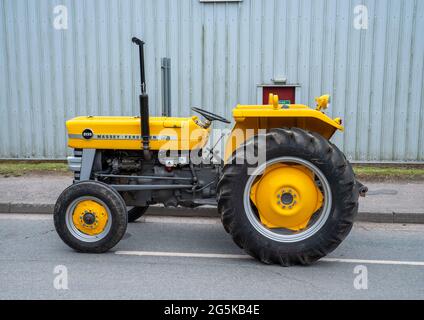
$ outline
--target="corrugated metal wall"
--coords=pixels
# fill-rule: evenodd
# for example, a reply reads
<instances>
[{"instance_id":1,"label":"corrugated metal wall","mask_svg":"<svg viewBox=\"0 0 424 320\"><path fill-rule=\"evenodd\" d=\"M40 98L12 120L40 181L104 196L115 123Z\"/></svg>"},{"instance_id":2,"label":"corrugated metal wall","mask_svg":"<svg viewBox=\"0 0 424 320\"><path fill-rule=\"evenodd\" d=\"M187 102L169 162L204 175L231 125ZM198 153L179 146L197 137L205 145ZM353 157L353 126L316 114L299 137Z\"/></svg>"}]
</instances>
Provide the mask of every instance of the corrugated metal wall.
<instances>
[{"instance_id":1,"label":"corrugated metal wall","mask_svg":"<svg viewBox=\"0 0 424 320\"><path fill-rule=\"evenodd\" d=\"M229 117L235 103L256 103L256 85L269 82L275 76L285 75L289 82L301 84L301 103L313 104L313 98L321 93L332 93L333 99L329 114L343 117L347 132L337 134L334 140L351 159L366 161L424 161L424 105L423 101L424 21L424 1L420 0L302 0L244 0L238 3L201 3L197 0L115 0L57 0L0 0L0 158L62 158L67 154L64 120L77 115L134 115L138 113L138 63L136 50L129 40L134 34L146 40L147 81L152 113L160 114L161 98L160 57L172 58L172 103L174 115L188 116L191 106L200 106ZM53 25L53 8L60 3L68 7L68 30L54 30ZM360 31L353 28L354 6L365 4L369 12L369 28Z\"/></svg>"}]
</instances>

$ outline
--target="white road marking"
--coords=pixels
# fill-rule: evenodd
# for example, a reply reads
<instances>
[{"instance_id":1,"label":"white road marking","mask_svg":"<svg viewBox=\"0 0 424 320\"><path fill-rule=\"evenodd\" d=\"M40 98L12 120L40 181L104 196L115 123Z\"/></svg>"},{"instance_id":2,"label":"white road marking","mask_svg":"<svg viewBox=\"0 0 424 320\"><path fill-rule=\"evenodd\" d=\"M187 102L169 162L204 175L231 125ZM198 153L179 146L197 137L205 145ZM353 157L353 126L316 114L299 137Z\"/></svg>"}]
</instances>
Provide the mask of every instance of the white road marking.
<instances>
[{"instance_id":1,"label":"white road marking","mask_svg":"<svg viewBox=\"0 0 424 320\"><path fill-rule=\"evenodd\" d=\"M115 254L120 255L147 256L172 257L204 258L236 259L254 259L250 256L242 254L200 253L174 252L143 251L116 251ZM424 261L408 261L386 260L377 260L355 259L329 258L323 258L318 261L327 262L352 263L353 264L371 264L394 265L420 266L424 266Z\"/></svg>"},{"instance_id":2,"label":"white road marking","mask_svg":"<svg viewBox=\"0 0 424 320\"><path fill-rule=\"evenodd\" d=\"M250 256L242 254L223 254L201 253L194 253L172 252L165 252L143 251L116 251L115 254L122 255L148 256L174 257L183 257L206 258L211 258L234 259L253 259Z\"/></svg>"},{"instance_id":3,"label":"white road marking","mask_svg":"<svg viewBox=\"0 0 424 320\"><path fill-rule=\"evenodd\" d=\"M0 213L0 220L53 220L53 215L51 214L44 214L28 213L30 214L22 213Z\"/></svg>"},{"instance_id":4,"label":"white road marking","mask_svg":"<svg viewBox=\"0 0 424 320\"><path fill-rule=\"evenodd\" d=\"M331 258L323 258L318 261L331 262L349 263L358 264L371 264L392 265L399 265L418 266L424 266L424 261L409 261L387 260L377 260L355 259L351 259Z\"/></svg>"},{"instance_id":5,"label":"white road marking","mask_svg":"<svg viewBox=\"0 0 424 320\"><path fill-rule=\"evenodd\" d=\"M209 217L195 217L161 216L152 216L146 215L145 217L141 217L138 221L139 222L156 223L164 223L187 224L203 224L216 225L216 224L220 225L221 223L220 219L219 218Z\"/></svg>"}]
</instances>

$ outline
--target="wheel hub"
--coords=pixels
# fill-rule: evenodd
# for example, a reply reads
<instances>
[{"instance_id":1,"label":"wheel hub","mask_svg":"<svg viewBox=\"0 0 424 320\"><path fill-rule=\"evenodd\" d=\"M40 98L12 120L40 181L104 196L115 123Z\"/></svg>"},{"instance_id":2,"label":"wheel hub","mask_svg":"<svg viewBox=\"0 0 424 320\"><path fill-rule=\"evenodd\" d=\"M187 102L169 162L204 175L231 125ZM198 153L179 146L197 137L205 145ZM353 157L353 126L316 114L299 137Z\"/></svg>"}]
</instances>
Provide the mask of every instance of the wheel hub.
<instances>
[{"instance_id":1,"label":"wheel hub","mask_svg":"<svg viewBox=\"0 0 424 320\"><path fill-rule=\"evenodd\" d=\"M293 195L291 191L287 192L284 192L281 196L281 201L283 205L289 205L293 203L294 202L294 198Z\"/></svg>"},{"instance_id":2,"label":"wheel hub","mask_svg":"<svg viewBox=\"0 0 424 320\"><path fill-rule=\"evenodd\" d=\"M96 218L95 215L90 212L88 212L86 211L83 216L83 220L85 224L90 225L91 225L95 222Z\"/></svg>"},{"instance_id":3,"label":"wheel hub","mask_svg":"<svg viewBox=\"0 0 424 320\"><path fill-rule=\"evenodd\" d=\"M104 231L108 221L108 215L107 211L105 207L99 203L93 200L83 200L78 203L75 207L73 212L72 221L76 229L85 234L93 236L100 234Z\"/></svg>"},{"instance_id":4,"label":"wheel hub","mask_svg":"<svg viewBox=\"0 0 424 320\"><path fill-rule=\"evenodd\" d=\"M315 183L313 172L301 165L291 165L280 163L269 166L260 177L256 179L251 189L250 198L257 208L261 222L269 228L284 228L297 231L305 228L314 213L322 206L323 200L323 196L320 190Z\"/></svg>"}]
</instances>

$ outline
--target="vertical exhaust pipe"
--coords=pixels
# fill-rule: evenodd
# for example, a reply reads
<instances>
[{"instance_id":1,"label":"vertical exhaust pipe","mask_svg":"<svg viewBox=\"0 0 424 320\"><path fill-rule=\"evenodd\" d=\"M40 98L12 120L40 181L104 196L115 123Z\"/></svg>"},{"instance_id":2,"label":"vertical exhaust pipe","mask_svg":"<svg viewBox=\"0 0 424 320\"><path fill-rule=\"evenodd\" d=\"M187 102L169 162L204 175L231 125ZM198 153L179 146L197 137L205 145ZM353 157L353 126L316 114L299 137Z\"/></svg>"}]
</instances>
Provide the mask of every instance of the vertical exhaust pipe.
<instances>
[{"instance_id":1,"label":"vertical exhaust pipe","mask_svg":"<svg viewBox=\"0 0 424 320\"><path fill-rule=\"evenodd\" d=\"M150 138L149 117L149 113L148 96L146 92L145 70L144 59L144 42L136 37L132 37L132 42L138 46L139 50L140 75L141 81L141 93L139 97L141 123L141 132L142 142L143 156L145 160L150 160L151 156L149 142Z\"/></svg>"}]
</instances>

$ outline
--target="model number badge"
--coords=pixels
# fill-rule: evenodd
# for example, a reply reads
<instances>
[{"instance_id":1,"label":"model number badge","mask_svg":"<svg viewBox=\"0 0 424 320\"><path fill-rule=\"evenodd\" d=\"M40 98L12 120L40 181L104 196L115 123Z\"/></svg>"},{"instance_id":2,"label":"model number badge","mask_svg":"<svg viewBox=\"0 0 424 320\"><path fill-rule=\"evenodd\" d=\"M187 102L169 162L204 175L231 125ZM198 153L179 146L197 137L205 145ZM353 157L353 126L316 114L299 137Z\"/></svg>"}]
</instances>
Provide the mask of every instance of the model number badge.
<instances>
[{"instance_id":1,"label":"model number badge","mask_svg":"<svg viewBox=\"0 0 424 320\"><path fill-rule=\"evenodd\" d=\"M93 137L93 133L91 129L85 129L82 133L83 138L87 139L91 139Z\"/></svg>"}]
</instances>

